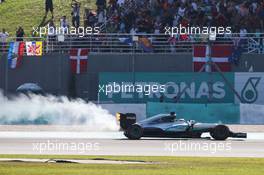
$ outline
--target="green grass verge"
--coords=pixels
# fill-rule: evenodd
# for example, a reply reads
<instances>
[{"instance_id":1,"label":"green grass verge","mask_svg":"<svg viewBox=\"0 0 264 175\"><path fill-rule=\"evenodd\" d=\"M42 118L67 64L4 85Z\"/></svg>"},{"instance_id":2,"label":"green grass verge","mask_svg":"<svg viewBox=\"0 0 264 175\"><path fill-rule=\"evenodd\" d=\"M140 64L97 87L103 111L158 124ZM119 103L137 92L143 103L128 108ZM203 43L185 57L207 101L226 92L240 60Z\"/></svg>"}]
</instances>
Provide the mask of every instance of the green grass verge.
<instances>
[{"instance_id":1,"label":"green grass verge","mask_svg":"<svg viewBox=\"0 0 264 175\"><path fill-rule=\"evenodd\" d=\"M96 164L54 164L34 163L0 162L0 174L17 175L62 175L72 175L87 174L100 175L104 174L113 175L111 174L120 175L128 175L132 174L153 175L159 174L166 175L174 174L185 175L204 175L208 174L217 175L264 175L264 159L252 158L212 158L190 157L144 157L122 156L56 156L34 155L0 155L0 158L53 158L86 159L103 158L113 160L127 160L148 161L161 162L158 164L126 164L122 165Z\"/></svg>"},{"instance_id":2,"label":"green grass verge","mask_svg":"<svg viewBox=\"0 0 264 175\"><path fill-rule=\"evenodd\" d=\"M6 2L0 5L0 28L1 32L4 27L14 38L16 29L18 26L22 26L24 29L27 36L29 36L31 31L33 27L37 27L41 22L45 13L45 0L6 0ZM54 18L56 25L59 25L59 20L61 16L66 15L70 23L71 20L71 9L70 5L72 0L53 0L54 6ZM96 0L77 0L82 3L81 16L82 21L84 8L96 9L96 3L95 5ZM50 12L47 19L51 18Z\"/></svg>"}]
</instances>

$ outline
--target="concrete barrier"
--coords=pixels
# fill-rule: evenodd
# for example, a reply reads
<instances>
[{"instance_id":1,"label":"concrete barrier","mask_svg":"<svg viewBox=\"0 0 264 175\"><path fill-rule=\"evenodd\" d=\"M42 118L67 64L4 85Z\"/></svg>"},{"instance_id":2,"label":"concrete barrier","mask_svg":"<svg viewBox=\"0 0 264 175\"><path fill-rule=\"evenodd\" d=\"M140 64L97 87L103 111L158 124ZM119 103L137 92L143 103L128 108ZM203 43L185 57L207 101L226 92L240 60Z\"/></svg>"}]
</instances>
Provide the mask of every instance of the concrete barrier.
<instances>
[{"instance_id":1,"label":"concrete barrier","mask_svg":"<svg viewBox=\"0 0 264 175\"><path fill-rule=\"evenodd\" d=\"M240 104L240 124L264 124L264 105L248 104Z\"/></svg>"},{"instance_id":2,"label":"concrete barrier","mask_svg":"<svg viewBox=\"0 0 264 175\"><path fill-rule=\"evenodd\" d=\"M248 104L184 104L180 103L176 104L172 103L147 103L147 117L153 116L153 115L161 113L169 113L173 111L177 114L178 118L183 118L187 120L192 119L201 122L220 122L228 124L244 124L248 125L259 124L264 124L264 105Z\"/></svg>"},{"instance_id":3,"label":"concrete barrier","mask_svg":"<svg viewBox=\"0 0 264 175\"><path fill-rule=\"evenodd\" d=\"M34 82L40 84L47 92L55 94L60 94L80 97L89 100L97 100L98 86L98 76L100 72L131 72L135 69L135 72L192 72L192 54L136 54L134 57L130 54L90 54L89 57L87 74L74 76L70 73L69 56L67 53L63 54L55 53L53 54L47 54L41 57L32 57L24 56L22 65L19 69L6 71L6 63L7 55L3 54L0 58L0 89L8 90L9 92L13 92L21 84L27 82ZM259 54L244 54L241 58L239 66L233 66L232 68L233 72L247 72L252 69L255 72L264 72L263 59L263 55ZM4 78L8 76L8 81ZM77 87L70 87L74 85Z\"/></svg>"}]
</instances>

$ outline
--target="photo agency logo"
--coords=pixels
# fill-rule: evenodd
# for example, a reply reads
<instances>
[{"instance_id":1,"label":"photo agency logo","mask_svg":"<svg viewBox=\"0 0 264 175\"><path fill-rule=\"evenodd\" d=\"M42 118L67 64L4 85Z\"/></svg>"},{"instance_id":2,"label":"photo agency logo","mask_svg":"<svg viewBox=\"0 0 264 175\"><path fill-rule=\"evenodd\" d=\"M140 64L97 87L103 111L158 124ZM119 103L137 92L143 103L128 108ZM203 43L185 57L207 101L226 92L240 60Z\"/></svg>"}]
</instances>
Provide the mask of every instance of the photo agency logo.
<instances>
[{"instance_id":1,"label":"photo agency logo","mask_svg":"<svg viewBox=\"0 0 264 175\"><path fill-rule=\"evenodd\" d=\"M183 26L181 23L178 28L178 25L176 28L175 26L171 27L167 26L164 28L165 32L165 35L169 35L172 37L179 35L202 35L200 34L214 36L216 37L216 35L228 35L232 34L232 28L230 27L199 27L187 26Z\"/></svg>"},{"instance_id":2,"label":"photo agency logo","mask_svg":"<svg viewBox=\"0 0 264 175\"><path fill-rule=\"evenodd\" d=\"M127 98L142 98L146 97L153 98L159 98L162 96L169 99L176 97L190 101L195 100L201 100L205 97L207 98L211 97L217 100L223 100L227 98L228 94L228 88L226 87L224 82L218 81L210 84L205 81L197 81L199 80L191 82L186 82L178 79L176 83L170 80L166 82L162 83L158 82L154 82L138 81L134 83L132 82L127 82L121 81L123 82L102 82L99 84L98 91L100 95L106 96L106 98L112 98L119 95L123 96ZM213 91L209 91L211 85Z\"/></svg>"},{"instance_id":3,"label":"photo agency logo","mask_svg":"<svg viewBox=\"0 0 264 175\"><path fill-rule=\"evenodd\" d=\"M211 154L215 154L218 152L231 152L232 150L232 143L230 142L203 142L185 141L181 141L181 140L178 142L168 143L164 143L164 151L169 152L172 154L174 153L185 152L206 152Z\"/></svg>"},{"instance_id":4,"label":"photo agency logo","mask_svg":"<svg viewBox=\"0 0 264 175\"><path fill-rule=\"evenodd\" d=\"M48 140L44 142L40 142L32 143L32 147L33 151L40 153L49 153L54 152L59 153L66 152L85 153L93 151L99 151L101 147L101 145L97 142L60 142L57 140L54 141Z\"/></svg>"},{"instance_id":5,"label":"photo agency logo","mask_svg":"<svg viewBox=\"0 0 264 175\"><path fill-rule=\"evenodd\" d=\"M100 34L100 27L64 27L57 27L48 25L44 27L33 27L33 36L37 36L42 37L47 35L49 36L66 35L76 35L80 37L81 38L88 35L96 35Z\"/></svg>"},{"instance_id":6,"label":"photo agency logo","mask_svg":"<svg viewBox=\"0 0 264 175\"><path fill-rule=\"evenodd\" d=\"M121 84L119 83L113 82L105 85L103 84L99 84L99 93L102 93L106 95L107 96L112 94L121 93L138 93L143 94L146 96L148 96L154 93L165 93L166 89L166 85L155 83L148 83L150 84L144 83L136 83L122 82Z\"/></svg>"}]
</instances>

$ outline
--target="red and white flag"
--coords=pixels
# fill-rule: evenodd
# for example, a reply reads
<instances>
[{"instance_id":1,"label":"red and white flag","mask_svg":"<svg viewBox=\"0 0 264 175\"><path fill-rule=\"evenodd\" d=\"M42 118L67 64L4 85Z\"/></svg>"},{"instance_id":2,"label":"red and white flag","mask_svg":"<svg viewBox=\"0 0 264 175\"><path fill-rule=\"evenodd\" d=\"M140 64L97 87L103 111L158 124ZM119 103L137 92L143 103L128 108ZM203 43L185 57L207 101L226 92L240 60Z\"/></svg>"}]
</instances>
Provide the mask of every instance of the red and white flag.
<instances>
[{"instance_id":1,"label":"red and white flag","mask_svg":"<svg viewBox=\"0 0 264 175\"><path fill-rule=\"evenodd\" d=\"M226 72L230 72L231 70L231 63L229 62L229 58L232 54L232 45L226 45L221 44L217 45L212 45L211 48L211 58L213 62L217 64L221 71ZM199 72L203 67L205 64L209 59L210 55L209 54L209 46L204 46L206 45L202 46L194 46L193 51L193 68L195 72ZM212 67L212 71L216 71L216 67Z\"/></svg>"},{"instance_id":2,"label":"red and white flag","mask_svg":"<svg viewBox=\"0 0 264 175\"><path fill-rule=\"evenodd\" d=\"M70 63L72 72L76 74L80 74L85 72L87 71L88 57L89 51L88 49L84 49L78 48L76 49L71 49L70 54Z\"/></svg>"},{"instance_id":3,"label":"red and white flag","mask_svg":"<svg viewBox=\"0 0 264 175\"><path fill-rule=\"evenodd\" d=\"M8 64L11 69L15 69L19 67L21 65L24 52L25 44L24 42L10 42L8 54Z\"/></svg>"}]
</instances>

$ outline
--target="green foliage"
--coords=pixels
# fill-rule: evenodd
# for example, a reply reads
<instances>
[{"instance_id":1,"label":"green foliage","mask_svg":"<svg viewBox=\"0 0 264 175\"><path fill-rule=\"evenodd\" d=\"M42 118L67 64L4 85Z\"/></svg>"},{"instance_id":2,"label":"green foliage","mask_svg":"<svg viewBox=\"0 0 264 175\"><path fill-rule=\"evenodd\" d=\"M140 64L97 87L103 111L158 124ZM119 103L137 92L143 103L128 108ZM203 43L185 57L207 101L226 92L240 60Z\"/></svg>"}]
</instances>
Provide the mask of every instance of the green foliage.
<instances>
[{"instance_id":1,"label":"green foliage","mask_svg":"<svg viewBox=\"0 0 264 175\"><path fill-rule=\"evenodd\" d=\"M247 175L249 174L260 175L264 174L264 159L259 158L222 158L178 157L144 157L122 156L51 156L41 155L43 156L35 155L0 155L0 158L12 158L16 157L25 158L58 158L81 159L88 159L101 158L113 160L126 160L149 161L155 162L152 164L117 164L113 165L109 164L76 164L62 163L58 164L30 163L8 162L0 162L0 174L17 175L55 175L90 174L97 175L101 175L105 174L109 175L113 174L118 175L124 174L125 175L135 175L133 174L151 175L164 174L168 175L172 174L187 175L205 175L209 174L216 175Z\"/></svg>"}]
</instances>

